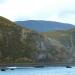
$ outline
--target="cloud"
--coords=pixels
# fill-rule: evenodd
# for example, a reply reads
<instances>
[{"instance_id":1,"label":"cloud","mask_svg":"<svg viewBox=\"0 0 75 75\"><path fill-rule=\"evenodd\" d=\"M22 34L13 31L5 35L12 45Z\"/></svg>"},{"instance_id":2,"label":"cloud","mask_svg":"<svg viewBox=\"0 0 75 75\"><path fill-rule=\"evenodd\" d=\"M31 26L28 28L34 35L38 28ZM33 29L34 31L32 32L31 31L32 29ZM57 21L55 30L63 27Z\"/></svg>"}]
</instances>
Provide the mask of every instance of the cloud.
<instances>
[{"instance_id":1,"label":"cloud","mask_svg":"<svg viewBox=\"0 0 75 75\"><path fill-rule=\"evenodd\" d=\"M0 15L5 17L13 21L18 20L23 20L34 19L47 20L58 21L71 23L75 24L74 20L75 18L75 7L74 9L75 5L75 1L73 0L4 0L5 2L4 3L0 3ZM0 1L1 2L3 0Z\"/></svg>"}]
</instances>

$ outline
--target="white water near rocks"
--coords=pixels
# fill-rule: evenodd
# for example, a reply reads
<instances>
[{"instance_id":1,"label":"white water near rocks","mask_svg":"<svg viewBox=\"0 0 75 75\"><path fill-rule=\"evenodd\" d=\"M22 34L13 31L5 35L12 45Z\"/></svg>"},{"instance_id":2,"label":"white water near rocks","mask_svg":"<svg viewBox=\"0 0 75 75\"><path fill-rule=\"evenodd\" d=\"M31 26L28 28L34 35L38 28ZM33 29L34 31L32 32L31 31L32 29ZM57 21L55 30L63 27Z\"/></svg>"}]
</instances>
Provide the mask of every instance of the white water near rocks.
<instances>
[{"instance_id":1,"label":"white water near rocks","mask_svg":"<svg viewBox=\"0 0 75 75\"><path fill-rule=\"evenodd\" d=\"M62 67L46 67L42 68L23 68L19 69L21 68L12 70L9 69L5 71L0 71L0 75L75 75L75 67L70 68Z\"/></svg>"}]
</instances>

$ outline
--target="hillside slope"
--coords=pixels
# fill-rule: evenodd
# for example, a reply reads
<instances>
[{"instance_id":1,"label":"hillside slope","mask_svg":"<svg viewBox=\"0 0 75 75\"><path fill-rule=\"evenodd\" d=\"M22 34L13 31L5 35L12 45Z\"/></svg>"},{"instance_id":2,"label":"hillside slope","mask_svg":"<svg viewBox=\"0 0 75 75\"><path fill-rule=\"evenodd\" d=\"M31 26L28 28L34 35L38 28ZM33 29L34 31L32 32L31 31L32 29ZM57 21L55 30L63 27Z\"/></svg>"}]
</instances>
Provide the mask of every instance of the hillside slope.
<instances>
[{"instance_id":1,"label":"hillside slope","mask_svg":"<svg viewBox=\"0 0 75 75\"><path fill-rule=\"evenodd\" d=\"M57 39L45 36L45 35L39 33L25 28L15 24L16 23L12 22L9 20L5 18L0 16L0 65L3 64L15 64L13 63L20 64L18 63L22 64L25 63L23 64L28 63L47 63L51 64L49 63L54 63L54 64L58 62L61 63L70 63L74 61L74 57L72 61L71 59L72 59L71 55L72 55L68 50L67 52L67 48L63 45L65 44L60 43L62 42L57 40Z\"/></svg>"}]
</instances>

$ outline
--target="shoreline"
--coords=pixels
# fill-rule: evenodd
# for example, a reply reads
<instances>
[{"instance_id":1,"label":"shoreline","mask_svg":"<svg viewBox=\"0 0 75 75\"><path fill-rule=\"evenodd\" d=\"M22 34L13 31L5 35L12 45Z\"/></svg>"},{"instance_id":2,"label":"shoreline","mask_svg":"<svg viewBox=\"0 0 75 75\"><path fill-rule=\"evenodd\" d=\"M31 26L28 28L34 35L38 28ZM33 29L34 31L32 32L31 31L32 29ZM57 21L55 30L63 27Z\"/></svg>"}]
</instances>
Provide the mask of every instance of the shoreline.
<instances>
[{"instance_id":1,"label":"shoreline","mask_svg":"<svg viewBox=\"0 0 75 75\"><path fill-rule=\"evenodd\" d=\"M0 68L5 67L58 67L71 66L75 66L75 63L62 63L64 64L58 63L46 64L41 64L43 63L39 64L31 64L33 63L28 64L24 64L18 63L20 64L0 64Z\"/></svg>"}]
</instances>

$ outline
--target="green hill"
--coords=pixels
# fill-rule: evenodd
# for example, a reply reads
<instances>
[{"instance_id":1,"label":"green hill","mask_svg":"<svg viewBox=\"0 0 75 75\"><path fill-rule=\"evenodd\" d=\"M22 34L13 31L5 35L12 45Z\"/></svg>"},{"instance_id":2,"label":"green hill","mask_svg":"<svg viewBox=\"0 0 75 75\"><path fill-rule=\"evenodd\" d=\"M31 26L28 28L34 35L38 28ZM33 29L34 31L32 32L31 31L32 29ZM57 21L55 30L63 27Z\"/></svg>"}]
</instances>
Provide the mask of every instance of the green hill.
<instances>
[{"instance_id":1,"label":"green hill","mask_svg":"<svg viewBox=\"0 0 75 75\"><path fill-rule=\"evenodd\" d=\"M19 26L18 26L13 22L12 22L9 20L5 18L0 16L0 63L10 63L17 62L17 58L20 57L21 59L21 56L25 55L23 54L23 50L22 47L23 49L23 44L21 40L22 38L22 33L25 32L31 32L31 30L25 29Z\"/></svg>"},{"instance_id":2,"label":"green hill","mask_svg":"<svg viewBox=\"0 0 75 75\"><path fill-rule=\"evenodd\" d=\"M15 23L5 18L0 16L0 65L3 64L20 64L33 63L31 64L38 63L46 63L44 64L49 63L49 64L54 63L54 64L57 63L70 63L74 61L74 55L72 55L72 50L70 53L70 48L72 47L70 47L72 42L73 41L74 44L74 40L71 41L71 43L70 40L71 40L70 37L71 37L69 32L67 31L63 31L57 32L59 31L53 32L42 33L42 34L28 29L15 24ZM71 30L73 35L73 39L74 37L74 33L73 32L75 31ZM69 48L68 48L68 45L69 47Z\"/></svg>"}]
</instances>

